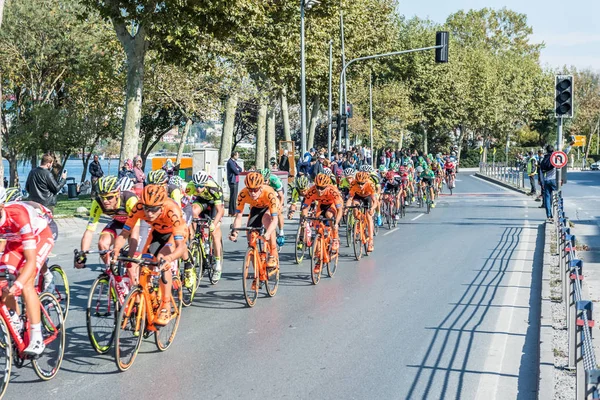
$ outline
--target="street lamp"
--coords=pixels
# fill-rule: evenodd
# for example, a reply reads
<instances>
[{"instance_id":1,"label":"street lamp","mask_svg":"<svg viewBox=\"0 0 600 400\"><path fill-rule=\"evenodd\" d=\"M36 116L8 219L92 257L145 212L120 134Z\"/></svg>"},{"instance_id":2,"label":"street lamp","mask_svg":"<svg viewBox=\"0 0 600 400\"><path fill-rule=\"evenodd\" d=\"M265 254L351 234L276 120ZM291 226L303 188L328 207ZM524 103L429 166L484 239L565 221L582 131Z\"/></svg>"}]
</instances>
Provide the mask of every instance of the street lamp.
<instances>
[{"instance_id":1,"label":"street lamp","mask_svg":"<svg viewBox=\"0 0 600 400\"><path fill-rule=\"evenodd\" d=\"M309 10L313 7L319 4L319 0L300 0L301 22L301 159L307 151L306 122L306 87L305 64L305 10Z\"/></svg>"}]
</instances>

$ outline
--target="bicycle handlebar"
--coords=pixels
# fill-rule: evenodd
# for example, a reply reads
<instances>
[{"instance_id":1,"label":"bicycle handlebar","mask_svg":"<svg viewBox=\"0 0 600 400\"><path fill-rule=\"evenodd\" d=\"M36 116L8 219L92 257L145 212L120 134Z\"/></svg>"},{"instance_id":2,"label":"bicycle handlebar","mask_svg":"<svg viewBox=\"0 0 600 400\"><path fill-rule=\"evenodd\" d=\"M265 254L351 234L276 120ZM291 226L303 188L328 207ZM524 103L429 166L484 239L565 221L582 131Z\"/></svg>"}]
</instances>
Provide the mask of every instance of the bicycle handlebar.
<instances>
[{"instance_id":1,"label":"bicycle handlebar","mask_svg":"<svg viewBox=\"0 0 600 400\"><path fill-rule=\"evenodd\" d=\"M138 264L142 265L157 266L164 264L164 259L159 262L160 261L154 261L142 258L136 258L120 256L116 259L119 261L129 262Z\"/></svg>"}]
</instances>

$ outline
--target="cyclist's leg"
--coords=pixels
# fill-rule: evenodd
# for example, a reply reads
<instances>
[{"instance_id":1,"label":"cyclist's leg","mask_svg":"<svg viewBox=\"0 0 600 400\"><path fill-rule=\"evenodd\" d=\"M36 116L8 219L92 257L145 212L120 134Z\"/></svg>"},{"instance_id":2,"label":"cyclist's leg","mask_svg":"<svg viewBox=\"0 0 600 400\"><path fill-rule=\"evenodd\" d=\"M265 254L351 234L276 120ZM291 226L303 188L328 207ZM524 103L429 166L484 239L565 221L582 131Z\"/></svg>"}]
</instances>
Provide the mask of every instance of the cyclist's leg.
<instances>
[{"instance_id":1,"label":"cyclist's leg","mask_svg":"<svg viewBox=\"0 0 600 400\"><path fill-rule=\"evenodd\" d=\"M372 248L373 244L374 223L373 218L374 213L377 205L372 201L371 196L367 198L362 201L367 205L366 217L366 221L368 232L368 239L369 247Z\"/></svg>"},{"instance_id":2,"label":"cyclist's leg","mask_svg":"<svg viewBox=\"0 0 600 400\"><path fill-rule=\"evenodd\" d=\"M268 241L269 246L270 258L275 258L275 260L278 260L278 254L277 250L276 235L274 231L273 233L264 238ZM262 226L268 229L272 223L278 223L278 219L277 216L273 216L266 211L266 209L262 216Z\"/></svg>"}]
</instances>

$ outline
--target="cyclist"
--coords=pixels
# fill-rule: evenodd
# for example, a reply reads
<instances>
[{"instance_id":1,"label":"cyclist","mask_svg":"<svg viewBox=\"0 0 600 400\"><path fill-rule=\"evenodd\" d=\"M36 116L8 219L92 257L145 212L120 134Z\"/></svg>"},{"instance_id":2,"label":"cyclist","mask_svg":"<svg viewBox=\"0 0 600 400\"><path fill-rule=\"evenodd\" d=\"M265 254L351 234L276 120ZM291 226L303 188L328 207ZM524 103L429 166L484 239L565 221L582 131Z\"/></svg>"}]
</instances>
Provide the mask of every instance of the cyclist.
<instances>
[{"instance_id":1,"label":"cyclist","mask_svg":"<svg viewBox=\"0 0 600 400\"><path fill-rule=\"evenodd\" d=\"M22 201L22 193L19 187L10 187L6 189L6 197L7 195L6 202Z\"/></svg>"},{"instance_id":2,"label":"cyclist","mask_svg":"<svg viewBox=\"0 0 600 400\"><path fill-rule=\"evenodd\" d=\"M350 189L350 187L354 179L356 173L355 169L351 168L347 168L345 169L344 170L344 177L340 182L338 186L342 194L344 199L346 199L349 193Z\"/></svg>"},{"instance_id":3,"label":"cyclist","mask_svg":"<svg viewBox=\"0 0 600 400\"><path fill-rule=\"evenodd\" d=\"M181 188L169 182L171 176L163 169L151 171L148 175L148 184L164 185L167 190L168 196L169 198L174 199L176 203L181 204L181 200L183 196L183 192Z\"/></svg>"},{"instance_id":4,"label":"cyclist","mask_svg":"<svg viewBox=\"0 0 600 400\"><path fill-rule=\"evenodd\" d=\"M372 252L374 248L373 241L373 214L378 202L376 195L377 191L373 182L368 172L361 171L357 173L353 182L350 187L349 195L346 204L347 207L354 205L363 205L367 207L367 211L369 218L366 218L368 233L368 251ZM358 217L358 212L355 210L355 217Z\"/></svg>"},{"instance_id":5,"label":"cyclist","mask_svg":"<svg viewBox=\"0 0 600 400\"><path fill-rule=\"evenodd\" d=\"M30 355L40 355L45 349L41 328L41 315L38 294L34 286L34 282L54 245L54 234L51 229L52 218L49 210L40 205L33 205L21 202L6 203L6 190L0 186L0 238L6 241L3 254L0 258L0 272L7 272L15 274L17 278L11 287L6 290L6 280L2 279L0 286L4 288L2 292L2 299L8 308L15 311L18 319L18 311L15 296L23 295L27 316L30 323L30 342L24 353Z\"/></svg>"},{"instance_id":6,"label":"cyclist","mask_svg":"<svg viewBox=\"0 0 600 400\"><path fill-rule=\"evenodd\" d=\"M302 201L310 184L308 177L304 176L298 176L295 180L290 190L289 209L288 215L288 219L292 219L294 213L296 209L296 202Z\"/></svg>"},{"instance_id":7,"label":"cyclist","mask_svg":"<svg viewBox=\"0 0 600 400\"><path fill-rule=\"evenodd\" d=\"M275 175L271 174L271 170L269 168L265 168L261 170L265 183L271 187L276 191L278 198L278 203L280 207L278 214L278 223L279 233L277 241L281 246L284 242L284 238L285 236L283 227L284 225L283 210L284 198L284 194L283 185L280 178Z\"/></svg>"},{"instance_id":8,"label":"cyclist","mask_svg":"<svg viewBox=\"0 0 600 400\"><path fill-rule=\"evenodd\" d=\"M323 214L327 218L335 218L335 222L332 228L332 249L335 254L339 249L339 234L338 229L340 221L343 215L343 199L341 194L337 188L332 184L329 176L325 174L321 173L316 176L314 185L309 189L305 198L302 204L302 216L307 217L310 206L317 202L315 217L318 217ZM315 274L320 271L321 265L315 266Z\"/></svg>"},{"instance_id":9,"label":"cyclist","mask_svg":"<svg viewBox=\"0 0 600 400\"><path fill-rule=\"evenodd\" d=\"M180 206L172 199L168 198L165 186L151 184L144 188L140 199L126 221L120 234L115 241L112 263L116 263L121 250L127 241L131 239L131 232L140 220L146 221L151 228L142 253L149 253L156 257L158 261L167 265L163 267L163 279L159 280L162 302L159 315L154 325L164 326L169 322L171 315L169 304L172 284L172 263L187 253L186 237L188 232ZM129 251L131 257L136 246L130 243Z\"/></svg>"},{"instance_id":10,"label":"cyclist","mask_svg":"<svg viewBox=\"0 0 600 400\"><path fill-rule=\"evenodd\" d=\"M382 180L383 192L384 194L388 194L393 196L395 200L396 212L394 216L395 219L399 219L400 202L401 192L401 178L394 170L389 170L385 175L383 181Z\"/></svg>"},{"instance_id":11,"label":"cyclist","mask_svg":"<svg viewBox=\"0 0 600 400\"><path fill-rule=\"evenodd\" d=\"M374 185L376 190L376 204L375 208L377 223L378 226L381 226L383 222L381 217L380 210L380 205L379 200L381 197L381 190L382 190L380 177L377 172L371 165L366 164L361 166L360 170L369 174L370 178Z\"/></svg>"},{"instance_id":12,"label":"cyclist","mask_svg":"<svg viewBox=\"0 0 600 400\"><path fill-rule=\"evenodd\" d=\"M207 172L200 171L193 175L193 179L187 184L186 193L191 193L194 198L192 205L193 214L194 218L200 218L209 217L211 221L209 228L210 233L212 237L213 249L215 257L215 264L213 278L215 282L220 279L222 271L222 235L221 226L225 211L223 200L223 190ZM195 276L191 264L189 270L186 263L185 275L185 279L191 281L190 285L195 284Z\"/></svg>"},{"instance_id":13,"label":"cyclist","mask_svg":"<svg viewBox=\"0 0 600 400\"><path fill-rule=\"evenodd\" d=\"M435 178L435 174L431 168L428 165L420 174L421 182L421 186L424 194L426 189L428 189L428 195L430 199L431 203L431 208L435 208L434 195L434 189L433 187Z\"/></svg>"},{"instance_id":14,"label":"cyclist","mask_svg":"<svg viewBox=\"0 0 600 400\"><path fill-rule=\"evenodd\" d=\"M446 157L445 163L444 166L445 175L448 179L448 181L452 188L456 187L455 186L454 181L455 183L456 166L454 162L452 161L451 157Z\"/></svg>"},{"instance_id":15,"label":"cyclist","mask_svg":"<svg viewBox=\"0 0 600 400\"><path fill-rule=\"evenodd\" d=\"M133 182L127 176L120 179L114 176L105 176L98 179L98 191L96 197L92 202L87 226L81 240L81 251L78 255L75 264L75 268L84 268L87 260L85 252L89 250L91 246L92 240L101 216L106 215L113 219L102 229L98 243L98 250L108 250L114 245L116 237L119 235L129 214L131 213L138 201L138 197L131 190L133 187ZM136 241L139 240L139 225L136 225L131 234ZM108 266L109 260L109 254L102 256L104 261ZM133 281L133 276L130 275L131 281ZM128 273L135 272L128 270Z\"/></svg>"},{"instance_id":16,"label":"cyclist","mask_svg":"<svg viewBox=\"0 0 600 400\"><path fill-rule=\"evenodd\" d=\"M240 191L237 199L236 216L231 227L234 229L241 226L242 215L245 205L248 204L250 208L250 215L248 221L248 226L256 228L264 227L267 229L263 235L268 242L271 252L267 261L267 266L271 268L277 268L279 263L275 236L275 232L278 221L278 214L280 210L279 199L278 195L272 187L265 183L263 175L259 172L249 172L245 179L245 188ZM228 238L233 241L237 240L238 232L233 229Z\"/></svg>"}]
</instances>

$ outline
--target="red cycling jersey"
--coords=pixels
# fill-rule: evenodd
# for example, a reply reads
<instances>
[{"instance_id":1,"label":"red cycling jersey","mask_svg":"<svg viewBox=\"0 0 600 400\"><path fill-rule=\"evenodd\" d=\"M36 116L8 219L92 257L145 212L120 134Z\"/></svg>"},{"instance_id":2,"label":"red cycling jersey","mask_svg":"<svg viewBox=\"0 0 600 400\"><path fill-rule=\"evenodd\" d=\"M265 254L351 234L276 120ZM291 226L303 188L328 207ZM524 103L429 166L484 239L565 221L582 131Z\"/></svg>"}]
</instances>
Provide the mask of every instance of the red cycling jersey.
<instances>
[{"instance_id":1,"label":"red cycling jersey","mask_svg":"<svg viewBox=\"0 0 600 400\"><path fill-rule=\"evenodd\" d=\"M451 162L446 161L444 165L444 169L449 170L453 170L455 169L455 165L454 163L450 161Z\"/></svg>"}]
</instances>

